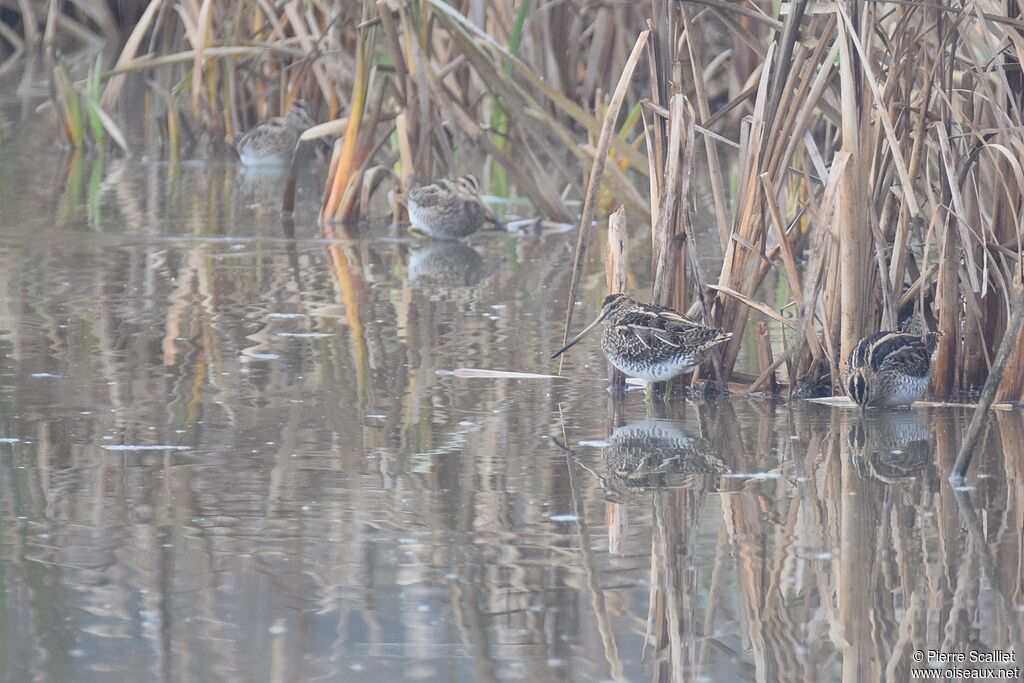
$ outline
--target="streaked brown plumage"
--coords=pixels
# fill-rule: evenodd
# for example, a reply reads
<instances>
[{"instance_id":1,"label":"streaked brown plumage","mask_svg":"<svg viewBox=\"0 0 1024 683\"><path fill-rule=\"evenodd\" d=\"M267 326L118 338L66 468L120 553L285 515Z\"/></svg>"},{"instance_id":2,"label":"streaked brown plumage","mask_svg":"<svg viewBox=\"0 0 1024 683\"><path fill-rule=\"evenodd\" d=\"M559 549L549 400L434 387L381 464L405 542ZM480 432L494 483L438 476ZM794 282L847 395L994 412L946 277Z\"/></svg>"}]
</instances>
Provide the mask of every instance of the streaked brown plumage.
<instances>
[{"instance_id":1,"label":"streaked brown plumage","mask_svg":"<svg viewBox=\"0 0 1024 683\"><path fill-rule=\"evenodd\" d=\"M235 136L234 146L243 164L247 166L267 166L284 165L289 163L301 133L315 124L311 107L304 100L296 100L285 116L272 118L257 125L246 133Z\"/></svg>"},{"instance_id":2,"label":"streaked brown plumage","mask_svg":"<svg viewBox=\"0 0 1024 683\"><path fill-rule=\"evenodd\" d=\"M931 363L931 341L912 334L892 331L883 331L868 336L861 340L850 355L847 365L846 391L849 398L862 407L888 407L909 406L928 389Z\"/></svg>"},{"instance_id":3,"label":"streaked brown plumage","mask_svg":"<svg viewBox=\"0 0 1024 683\"><path fill-rule=\"evenodd\" d=\"M479 183L475 176L466 175L454 180L440 179L428 185L415 187L409 192L408 207L410 222L413 229L436 239L461 239L476 231L487 222L500 227L501 223L479 194Z\"/></svg>"},{"instance_id":4,"label":"streaked brown plumage","mask_svg":"<svg viewBox=\"0 0 1024 683\"><path fill-rule=\"evenodd\" d=\"M649 382L661 382L693 369L702 363L713 348L729 340L733 334L699 324L673 309L641 303L624 294L612 294L605 298L600 316L551 357L554 358L568 350L599 324L605 323L600 345L609 362L627 375L641 378Z\"/></svg>"}]
</instances>

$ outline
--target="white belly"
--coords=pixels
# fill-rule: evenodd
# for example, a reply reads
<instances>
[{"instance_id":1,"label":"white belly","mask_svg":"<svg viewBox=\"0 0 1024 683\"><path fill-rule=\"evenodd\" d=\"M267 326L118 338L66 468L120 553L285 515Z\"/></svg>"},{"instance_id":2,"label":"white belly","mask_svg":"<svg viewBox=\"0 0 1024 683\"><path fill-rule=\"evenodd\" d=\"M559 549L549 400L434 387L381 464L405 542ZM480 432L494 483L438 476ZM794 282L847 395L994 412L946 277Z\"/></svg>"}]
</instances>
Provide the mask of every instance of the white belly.
<instances>
[{"instance_id":1,"label":"white belly","mask_svg":"<svg viewBox=\"0 0 1024 683\"><path fill-rule=\"evenodd\" d=\"M422 233L435 238L439 236L435 232L422 213L418 204L409 200L408 207L408 213L411 226Z\"/></svg>"},{"instance_id":2,"label":"white belly","mask_svg":"<svg viewBox=\"0 0 1024 683\"><path fill-rule=\"evenodd\" d=\"M929 385L929 377L909 379L901 382L889 395L884 401L881 401L877 404L882 407L891 407L908 406L920 398L926 391Z\"/></svg>"},{"instance_id":3,"label":"white belly","mask_svg":"<svg viewBox=\"0 0 1024 683\"><path fill-rule=\"evenodd\" d=\"M251 152L240 152L239 157L244 166L259 167L273 167L282 166L291 161L285 159L279 155L269 154L255 154Z\"/></svg>"},{"instance_id":4,"label":"white belly","mask_svg":"<svg viewBox=\"0 0 1024 683\"><path fill-rule=\"evenodd\" d=\"M613 365L628 376L642 379L648 382L663 382L691 370L695 366L676 362L669 362L646 365L633 365L620 358L609 358Z\"/></svg>"}]
</instances>

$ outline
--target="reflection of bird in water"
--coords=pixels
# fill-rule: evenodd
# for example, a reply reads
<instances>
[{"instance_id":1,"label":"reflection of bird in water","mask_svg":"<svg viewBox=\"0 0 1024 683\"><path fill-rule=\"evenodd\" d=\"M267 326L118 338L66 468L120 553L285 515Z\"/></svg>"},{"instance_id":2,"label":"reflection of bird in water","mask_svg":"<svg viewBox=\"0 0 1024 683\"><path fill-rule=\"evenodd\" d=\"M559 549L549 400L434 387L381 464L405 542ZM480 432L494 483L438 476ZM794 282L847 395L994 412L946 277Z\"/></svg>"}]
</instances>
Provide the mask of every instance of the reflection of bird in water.
<instances>
[{"instance_id":1,"label":"reflection of bird in water","mask_svg":"<svg viewBox=\"0 0 1024 683\"><path fill-rule=\"evenodd\" d=\"M500 221L479 195L479 183L475 176L466 175L454 180L440 179L430 184L413 188L408 195L408 212L412 229L435 239L452 240L461 239L476 231L486 223L502 226Z\"/></svg>"},{"instance_id":2,"label":"reflection of bird in water","mask_svg":"<svg viewBox=\"0 0 1024 683\"><path fill-rule=\"evenodd\" d=\"M678 423L661 420L643 420L630 423L615 430L604 449L603 458L610 477L604 482L607 488L645 489L650 488L687 486L704 475L717 476L729 469L715 454L710 444L703 438L689 434Z\"/></svg>"},{"instance_id":3,"label":"reflection of bird in water","mask_svg":"<svg viewBox=\"0 0 1024 683\"><path fill-rule=\"evenodd\" d=\"M934 467L934 448L927 421L924 416L913 413L891 413L887 414L872 414L854 422L848 429L846 437L853 463L862 479L873 479L886 483L892 483L928 474Z\"/></svg>"},{"instance_id":4,"label":"reflection of bird in water","mask_svg":"<svg viewBox=\"0 0 1024 683\"><path fill-rule=\"evenodd\" d=\"M882 331L863 338L852 351L848 360L846 387L848 397L863 408L869 406L890 407L908 406L918 399L928 388L934 335L927 339L911 334L892 331Z\"/></svg>"},{"instance_id":5,"label":"reflection of bird in water","mask_svg":"<svg viewBox=\"0 0 1024 683\"><path fill-rule=\"evenodd\" d=\"M244 134L236 135L233 142L243 164L247 166L280 166L290 163L293 152L300 136L305 130L315 125L312 109L304 100L296 100L285 116L272 118L259 124Z\"/></svg>"},{"instance_id":6,"label":"reflection of bird in water","mask_svg":"<svg viewBox=\"0 0 1024 683\"><path fill-rule=\"evenodd\" d=\"M478 285L484 277L484 260L476 250L460 242L445 241L441 242L431 242L413 250L411 254L408 269L408 279L412 286L425 289L471 287Z\"/></svg>"},{"instance_id":7,"label":"reflection of bird in water","mask_svg":"<svg viewBox=\"0 0 1024 683\"><path fill-rule=\"evenodd\" d=\"M280 212L282 190L287 177L288 168L284 166L263 165L255 166L235 167L236 172L233 179L237 199L240 205L249 208L270 208L276 212Z\"/></svg>"},{"instance_id":8,"label":"reflection of bird in water","mask_svg":"<svg viewBox=\"0 0 1024 683\"><path fill-rule=\"evenodd\" d=\"M638 377L650 382L662 382L692 370L703 362L713 348L729 340L733 334L700 324L669 308L641 303L624 294L612 294L605 298L600 315L551 357L557 357L574 345L599 324L605 323L600 345L609 362L628 376Z\"/></svg>"}]
</instances>

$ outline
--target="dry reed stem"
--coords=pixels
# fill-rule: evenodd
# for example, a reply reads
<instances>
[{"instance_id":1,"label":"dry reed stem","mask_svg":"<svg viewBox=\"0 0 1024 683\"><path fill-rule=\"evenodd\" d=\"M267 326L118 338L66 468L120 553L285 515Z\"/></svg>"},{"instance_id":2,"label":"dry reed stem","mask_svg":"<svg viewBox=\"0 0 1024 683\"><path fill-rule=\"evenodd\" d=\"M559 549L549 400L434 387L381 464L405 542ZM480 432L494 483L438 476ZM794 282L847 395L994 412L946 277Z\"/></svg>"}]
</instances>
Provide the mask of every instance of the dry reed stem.
<instances>
[{"instance_id":1,"label":"dry reed stem","mask_svg":"<svg viewBox=\"0 0 1024 683\"><path fill-rule=\"evenodd\" d=\"M535 69L510 53L491 36L475 25L453 8L441 0L426 0L434 10L451 23L461 26L473 39L492 51L499 57L512 66L516 73L526 81L529 87L542 94L552 102L557 108L591 133L603 130L603 124L578 104L560 92L547 81L536 73ZM645 172L645 161L641 155L621 139L616 136L609 141L614 152L628 160L631 167L641 173ZM635 68L632 51L621 72L619 83L623 83L621 76ZM507 84L529 100L529 91L511 79ZM543 111L544 107L537 107L538 111ZM504 81L496 84L505 85Z\"/></svg>"},{"instance_id":2,"label":"dry reed stem","mask_svg":"<svg viewBox=\"0 0 1024 683\"><path fill-rule=\"evenodd\" d=\"M148 5L142 16L136 24L124 46L114 67L115 71L122 68L128 63L134 60L143 39L164 2L160 0L156 0ZM108 110L113 107L119 96L124 83L125 76L120 73L108 81L101 99L101 105Z\"/></svg>"},{"instance_id":3,"label":"dry reed stem","mask_svg":"<svg viewBox=\"0 0 1024 683\"><path fill-rule=\"evenodd\" d=\"M608 217L608 229L605 259L607 294L622 293L627 292L628 254L627 227L625 207L621 204L616 211ZM622 391L625 386L625 374L609 364L609 379L613 390Z\"/></svg>"},{"instance_id":4,"label":"dry reed stem","mask_svg":"<svg viewBox=\"0 0 1024 683\"><path fill-rule=\"evenodd\" d=\"M360 35L356 64L356 80L353 86L352 105L337 165L329 179L329 192L320 217L323 222L344 220L342 203L343 197L353 180L356 170L356 152L361 123L363 119L369 78L368 52L366 33Z\"/></svg>"},{"instance_id":5,"label":"dry reed stem","mask_svg":"<svg viewBox=\"0 0 1024 683\"><path fill-rule=\"evenodd\" d=\"M806 329L813 319L821 291L824 260L829 257L830 233L833 229L833 218L841 180L845 173L850 156L847 152L840 151L835 154L815 220L817 230L810 263L806 269L803 290L805 297L804 306L800 311L799 329ZM826 328L824 344L833 379L838 378L838 367L831 339ZM797 341L795 350L798 355L807 339L802 336Z\"/></svg>"},{"instance_id":6,"label":"dry reed stem","mask_svg":"<svg viewBox=\"0 0 1024 683\"><path fill-rule=\"evenodd\" d=\"M985 383L975 411L961 445L949 477L954 484L962 483L970 465L976 440L988 418L989 410L994 400L1001 381L1015 347L1020 340L1022 329L1024 329L1024 287L1019 287L1015 309L1004 334L991 370Z\"/></svg>"},{"instance_id":7,"label":"dry reed stem","mask_svg":"<svg viewBox=\"0 0 1024 683\"><path fill-rule=\"evenodd\" d=\"M700 120L703 125L710 117L710 110L702 63L702 40L700 34L693 30L689 10L684 3L680 8L684 29L688 35L687 45L692 71L692 75ZM705 135L704 140L708 169L712 190L713 201L719 232L720 246L724 254L727 248L729 236L729 222L725 191L722 180L722 171L717 148L710 136Z\"/></svg>"},{"instance_id":8,"label":"dry reed stem","mask_svg":"<svg viewBox=\"0 0 1024 683\"><path fill-rule=\"evenodd\" d=\"M954 218L937 206L934 211L944 213L941 249L939 253L936 298L939 308L939 330L940 334L937 352L932 373L934 392L941 396L948 396L953 389L955 381L956 361L957 350L960 345L959 312L959 299L957 265L959 246L955 231L949 224Z\"/></svg>"},{"instance_id":9,"label":"dry reed stem","mask_svg":"<svg viewBox=\"0 0 1024 683\"><path fill-rule=\"evenodd\" d=\"M860 60L862 73L877 109L877 116L881 124L889 145L889 151L901 181L905 199L912 216L920 214L920 207L915 194L914 185L910 177L906 163L900 151L900 146L887 112L877 81L874 76L870 61L867 57L856 30L853 26L841 3L836 3L836 10L842 19L840 26L848 31L847 35ZM852 55L847 55L847 64L852 63Z\"/></svg>"},{"instance_id":10,"label":"dry reed stem","mask_svg":"<svg viewBox=\"0 0 1024 683\"><path fill-rule=\"evenodd\" d=\"M678 189L683 175L682 162L682 152L686 110L685 96L676 93L670 100L669 136L661 206L658 210L658 222L653 228L654 283L652 287L652 302L656 305L672 306L670 299L672 288L671 280L675 272L675 257L677 249L674 243L677 201L687 202L688 198L681 195Z\"/></svg>"},{"instance_id":11,"label":"dry reed stem","mask_svg":"<svg viewBox=\"0 0 1024 683\"><path fill-rule=\"evenodd\" d=\"M840 324L840 363L844 363L856 345L864 335L868 280L865 276L865 254L870 236L864 198L863 173L867 166L861 146L861 133L860 88L855 76L851 45L854 39L852 29L848 30L847 22L839 21L840 68L840 80L842 149L850 155L850 172L845 174L840 185L838 219L839 291L836 295L841 303ZM836 4L836 12L841 13L840 3Z\"/></svg>"},{"instance_id":12,"label":"dry reed stem","mask_svg":"<svg viewBox=\"0 0 1024 683\"><path fill-rule=\"evenodd\" d=\"M750 298L756 289L755 274L763 255L765 234L761 212L760 184L756 179L762 164L761 151L765 133L764 127L769 70L775 51L774 42L768 49L758 88L754 112L749 124L749 137L740 153L743 166L741 171L740 208L735 219L731 237L725 256L718 284L736 291ZM742 335L747 319L747 308L730 299L719 296L718 302L721 307L719 317L721 326L735 336L726 344L723 354L723 364L727 380L734 365L743 340Z\"/></svg>"},{"instance_id":13,"label":"dry reed stem","mask_svg":"<svg viewBox=\"0 0 1024 683\"><path fill-rule=\"evenodd\" d=\"M574 309L574 304L582 272L583 262L592 231L592 226L606 161L613 138L617 137L614 133L614 127L632 75L650 33L644 30L639 36L628 59L611 98L599 138L597 152L591 169L589 182L584 202L568 295L566 315L562 345L568 340ZM560 374L564 360L560 360L559 367Z\"/></svg>"},{"instance_id":14,"label":"dry reed stem","mask_svg":"<svg viewBox=\"0 0 1024 683\"><path fill-rule=\"evenodd\" d=\"M806 307L800 281L800 275L795 256L783 223L780 209L776 198L777 194L774 185L767 173L762 173L759 177L764 187L765 198L771 219L771 224L775 231L790 287L798 310L802 311ZM810 320L804 320L803 330L814 358L820 357L820 345Z\"/></svg>"}]
</instances>

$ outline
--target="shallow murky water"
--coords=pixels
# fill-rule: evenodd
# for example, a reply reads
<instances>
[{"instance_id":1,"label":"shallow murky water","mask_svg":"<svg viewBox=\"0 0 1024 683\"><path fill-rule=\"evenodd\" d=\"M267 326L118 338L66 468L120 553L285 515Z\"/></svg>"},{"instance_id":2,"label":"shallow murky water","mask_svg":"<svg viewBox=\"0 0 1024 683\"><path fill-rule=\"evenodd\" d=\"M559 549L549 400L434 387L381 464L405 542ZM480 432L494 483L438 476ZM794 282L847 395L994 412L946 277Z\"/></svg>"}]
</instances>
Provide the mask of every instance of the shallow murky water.
<instances>
[{"instance_id":1,"label":"shallow murky water","mask_svg":"<svg viewBox=\"0 0 1024 683\"><path fill-rule=\"evenodd\" d=\"M8 135L0 149L0 617L6 680L665 681L907 681L917 652L964 653L967 667L1019 667L1024 614L1023 415L995 412L969 490L956 494L945 481L970 411L933 408L884 415L763 400L681 400L650 409L636 391L612 403L596 342L588 341L568 355L565 378L509 379L472 376L465 368L554 374L549 356L560 340L573 236L480 234L463 244L417 244L389 226L323 230L311 218L318 196L311 177L293 229L278 220L274 179L240 174L232 165L72 160L22 144ZM589 278L577 326L601 301L601 277ZM970 653L1010 652L1017 662L977 665Z\"/></svg>"}]
</instances>

